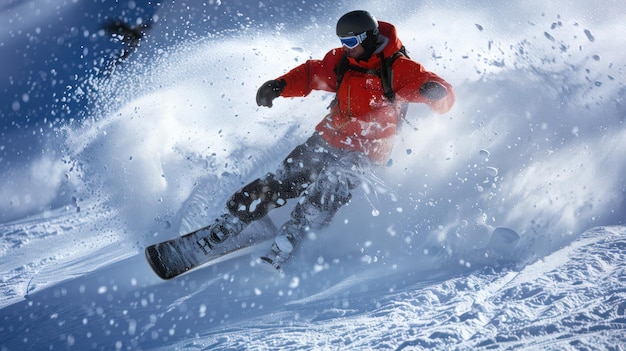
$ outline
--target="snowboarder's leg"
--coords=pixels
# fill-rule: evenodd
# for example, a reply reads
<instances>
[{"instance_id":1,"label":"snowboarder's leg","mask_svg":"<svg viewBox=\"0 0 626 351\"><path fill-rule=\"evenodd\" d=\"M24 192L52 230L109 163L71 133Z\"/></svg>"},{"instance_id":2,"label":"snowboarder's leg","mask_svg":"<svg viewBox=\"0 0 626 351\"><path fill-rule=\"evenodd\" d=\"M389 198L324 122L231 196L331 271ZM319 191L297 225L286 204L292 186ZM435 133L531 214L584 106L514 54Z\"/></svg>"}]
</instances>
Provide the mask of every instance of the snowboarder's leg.
<instances>
[{"instance_id":1,"label":"snowboarder's leg","mask_svg":"<svg viewBox=\"0 0 626 351\"><path fill-rule=\"evenodd\" d=\"M351 197L351 192L361 181L359 175L341 170L335 171L325 170L320 175L316 182L306 191L304 196L294 209L289 220L283 225L267 255L260 257L261 261L270 265L276 270L281 271L281 265L291 257L294 251L306 237L308 232L321 229L329 224L340 207L348 203Z\"/></svg>"},{"instance_id":2,"label":"snowboarder's leg","mask_svg":"<svg viewBox=\"0 0 626 351\"><path fill-rule=\"evenodd\" d=\"M271 210L285 205L287 200L297 197L316 180L326 157L324 149L317 147L322 139L316 134L304 143L295 148L285 159L275 173L271 173L248 184L234 194L227 203L228 212L247 223L257 220L268 214Z\"/></svg>"},{"instance_id":3,"label":"snowboarder's leg","mask_svg":"<svg viewBox=\"0 0 626 351\"><path fill-rule=\"evenodd\" d=\"M227 203L225 213L217 219L210 229L212 242L217 243L221 242L231 235L236 235L252 222L262 218L275 208L283 206L288 199L297 197L313 182L317 179L319 171L323 168L323 164L327 153L323 147L326 143L316 134L304 143L295 148L285 159L275 173L271 173L248 184L231 196Z\"/></svg>"}]
</instances>

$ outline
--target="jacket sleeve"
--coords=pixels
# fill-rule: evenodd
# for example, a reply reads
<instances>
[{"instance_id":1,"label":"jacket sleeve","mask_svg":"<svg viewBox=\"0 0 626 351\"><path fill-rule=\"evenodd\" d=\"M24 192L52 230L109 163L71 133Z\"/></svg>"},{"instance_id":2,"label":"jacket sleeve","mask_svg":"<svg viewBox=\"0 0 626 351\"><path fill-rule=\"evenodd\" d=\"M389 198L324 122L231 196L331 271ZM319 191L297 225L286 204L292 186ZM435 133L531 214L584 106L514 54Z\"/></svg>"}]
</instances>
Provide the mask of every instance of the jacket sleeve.
<instances>
[{"instance_id":1,"label":"jacket sleeve","mask_svg":"<svg viewBox=\"0 0 626 351\"><path fill-rule=\"evenodd\" d=\"M421 64L406 58L399 58L394 62L393 69L393 83L396 93L396 98L402 101L417 103L425 103L434 111L441 114L449 111L452 107L455 101L455 94L451 85L442 78L434 73L427 71Z\"/></svg>"},{"instance_id":2,"label":"jacket sleeve","mask_svg":"<svg viewBox=\"0 0 626 351\"><path fill-rule=\"evenodd\" d=\"M322 60L309 60L276 79L285 81L286 85L281 94L284 97L298 97L307 96L313 90L320 90L332 92L336 92L337 78L334 70L344 52L338 49L335 49L328 52Z\"/></svg>"}]
</instances>

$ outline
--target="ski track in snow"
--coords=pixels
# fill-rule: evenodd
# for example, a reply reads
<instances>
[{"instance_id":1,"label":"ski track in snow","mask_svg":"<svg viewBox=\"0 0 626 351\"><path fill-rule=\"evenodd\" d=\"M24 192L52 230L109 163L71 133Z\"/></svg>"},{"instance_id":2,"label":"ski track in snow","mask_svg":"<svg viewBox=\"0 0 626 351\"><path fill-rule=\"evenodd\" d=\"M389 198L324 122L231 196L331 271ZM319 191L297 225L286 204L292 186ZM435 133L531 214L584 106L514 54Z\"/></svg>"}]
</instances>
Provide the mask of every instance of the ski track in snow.
<instances>
[{"instance_id":1,"label":"ski track in snow","mask_svg":"<svg viewBox=\"0 0 626 351\"><path fill-rule=\"evenodd\" d=\"M333 96L317 92L305 99L278 100L272 109L258 109L253 100L257 85L312 57L324 55L333 39L334 19L354 5L321 1L317 13L296 26L277 18L292 17L286 2L253 9L283 9L280 16L238 23L237 30L188 37L183 17L196 9L174 3L161 7L151 42L146 41L128 63L117 68L111 75L93 74L85 82L68 85L61 101L87 100L88 108L43 134L43 127L25 131L27 135L49 135L49 151L10 157L10 147L0 144L1 176L0 217L12 219L0 226L0 351L29 349L180 350L293 350L412 350L431 349L626 350L626 228L624 222L626 178L624 112L625 86L623 5L608 1L590 5L580 0L567 9L556 3L533 1L517 4L427 1L419 5L407 0L392 5L366 1L362 6L397 24L410 55L454 84L458 100L450 114L435 117L422 106L412 106L390 163L364 184L324 232L313 233L281 278L260 270L254 260L260 245L234 259L217 262L163 283L149 269L142 252L145 246L206 225L222 208L231 191L275 168L283 156L309 136ZM38 17L14 22L15 31L39 39L25 28ZM293 202L271 215L278 226L286 219ZM15 6L23 18L31 3ZM27 106L28 94L11 106ZM238 8L235 18L247 18ZM184 39L171 34L182 29Z\"/></svg>"},{"instance_id":2,"label":"ski track in snow","mask_svg":"<svg viewBox=\"0 0 626 351\"><path fill-rule=\"evenodd\" d=\"M113 214L104 212L89 214L78 212L73 206L48 212L36 217L0 225L0 235L3 239L0 248L3 259L0 263L0 270L4 273L0 281L0 286L3 292L0 298L0 306L5 306L28 297L32 291L49 287L62 281L76 277L127 258L137 253L138 249L122 239L119 234L112 230L111 224L115 222ZM100 230L99 235L93 236L84 234Z\"/></svg>"}]
</instances>

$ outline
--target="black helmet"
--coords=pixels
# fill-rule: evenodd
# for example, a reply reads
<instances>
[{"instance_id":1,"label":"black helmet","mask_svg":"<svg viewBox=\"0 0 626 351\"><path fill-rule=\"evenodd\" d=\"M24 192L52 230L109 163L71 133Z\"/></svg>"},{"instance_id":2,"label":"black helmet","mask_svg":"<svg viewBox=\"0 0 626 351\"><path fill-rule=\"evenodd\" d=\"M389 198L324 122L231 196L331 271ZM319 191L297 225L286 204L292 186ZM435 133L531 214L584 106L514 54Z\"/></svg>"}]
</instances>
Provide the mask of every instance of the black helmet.
<instances>
[{"instance_id":1,"label":"black helmet","mask_svg":"<svg viewBox=\"0 0 626 351\"><path fill-rule=\"evenodd\" d=\"M341 37L357 35L366 32L371 32L373 36L378 34L378 22L368 11L357 10L345 14L338 20L336 28L336 34Z\"/></svg>"},{"instance_id":2,"label":"black helmet","mask_svg":"<svg viewBox=\"0 0 626 351\"><path fill-rule=\"evenodd\" d=\"M365 54L360 58L366 60L375 52L378 38L378 21L367 11L358 10L344 14L338 21L336 27L336 34L340 37L353 36L366 33L366 38L362 40L361 44L365 50Z\"/></svg>"}]
</instances>

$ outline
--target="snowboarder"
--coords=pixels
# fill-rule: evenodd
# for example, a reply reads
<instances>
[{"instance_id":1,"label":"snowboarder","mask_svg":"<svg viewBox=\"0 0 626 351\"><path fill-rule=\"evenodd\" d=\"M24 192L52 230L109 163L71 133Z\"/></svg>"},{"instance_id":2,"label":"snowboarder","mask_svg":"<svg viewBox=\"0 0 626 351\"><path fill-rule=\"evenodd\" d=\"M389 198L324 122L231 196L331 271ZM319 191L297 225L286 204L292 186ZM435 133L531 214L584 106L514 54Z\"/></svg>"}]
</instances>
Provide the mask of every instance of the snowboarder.
<instances>
[{"instance_id":1,"label":"snowboarder","mask_svg":"<svg viewBox=\"0 0 626 351\"><path fill-rule=\"evenodd\" d=\"M352 11L342 16L337 22L336 31L342 46L331 50L320 60L309 60L277 78L266 82L257 90L256 101L259 106L272 107L274 98L283 97L299 97L308 95L313 89L337 93L330 107L330 111L316 127L313 135L289 154L275 172L253 181L238 191L227 201L225 213L210 226L210 240L214 245L242 231L248 224L265 216L270 210L283 206L288 199L300 198L288 221L282 225L270 251L259 259L279 271L309 231L318 230L330 222L339 208L350 201L351 191L361 183L363 175L371 172L371 167L385 163L391 151L404 105L408 102L426 104L437 113L445 113L452 107L455 97L451 86L436 74L426 71L422 65L408 58L392 24L377 20L367 11Z\"/></svg>"}]
</instances>

